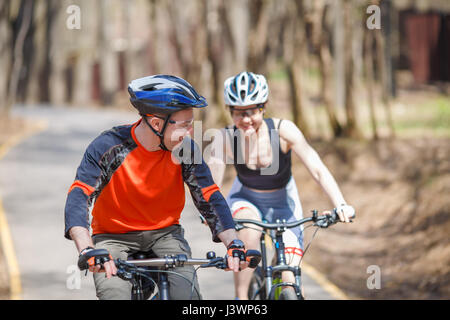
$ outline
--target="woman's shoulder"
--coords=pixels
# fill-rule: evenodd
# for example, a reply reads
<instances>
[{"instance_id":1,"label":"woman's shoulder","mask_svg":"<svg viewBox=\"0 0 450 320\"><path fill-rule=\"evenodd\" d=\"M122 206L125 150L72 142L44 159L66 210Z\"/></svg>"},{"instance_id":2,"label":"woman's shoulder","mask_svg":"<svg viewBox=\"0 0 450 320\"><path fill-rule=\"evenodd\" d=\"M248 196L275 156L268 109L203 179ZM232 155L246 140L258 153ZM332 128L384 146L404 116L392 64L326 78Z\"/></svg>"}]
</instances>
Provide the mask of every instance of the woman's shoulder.
<instances>
[{"instance_id":1,"label":"woman's shoulder","mask_svg":"<svg viewBox=\"0 0 450 320\"><path fill-rule=\"evenodd\" d=\"M290 122L293 123L290 120L281 118L271 117L273 118L271 118L274 124L274 127L278 129L280 129L283 124L284 127L286 123Z\"/></svg>"}]
</instances>

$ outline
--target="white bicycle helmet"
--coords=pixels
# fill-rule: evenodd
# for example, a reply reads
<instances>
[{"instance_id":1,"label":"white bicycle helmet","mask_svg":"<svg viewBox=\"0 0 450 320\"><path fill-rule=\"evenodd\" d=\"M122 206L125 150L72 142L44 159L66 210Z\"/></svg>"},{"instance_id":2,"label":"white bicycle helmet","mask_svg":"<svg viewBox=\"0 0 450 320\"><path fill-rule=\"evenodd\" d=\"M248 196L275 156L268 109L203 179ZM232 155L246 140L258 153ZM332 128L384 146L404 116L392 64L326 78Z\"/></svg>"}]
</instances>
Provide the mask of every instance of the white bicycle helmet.
<instances>
[{"instance_id":1,"label":"white bicycle helmet","mask_svg":"<svg viewBox=\"0 0 450 320\"><path fill-rule=\"evenodd\" d=\"M226 105L233 106L246 106L255 104L259 104L267 102L269 92L266 78L262 75L255 74L251 72L242 72L237 75L229 78L224 82L224 100Z\"/></svg>"}]
</instances>

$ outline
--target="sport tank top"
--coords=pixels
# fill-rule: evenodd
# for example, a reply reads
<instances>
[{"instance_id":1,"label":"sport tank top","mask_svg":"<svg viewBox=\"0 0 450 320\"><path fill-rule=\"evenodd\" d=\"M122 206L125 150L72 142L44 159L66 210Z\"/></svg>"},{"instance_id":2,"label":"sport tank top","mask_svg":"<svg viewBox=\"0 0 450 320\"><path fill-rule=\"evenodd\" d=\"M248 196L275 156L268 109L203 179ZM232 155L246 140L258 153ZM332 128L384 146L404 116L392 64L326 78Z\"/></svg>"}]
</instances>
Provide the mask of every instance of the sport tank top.
<instances>
[{"instance_id":1,"label":"sport tank top","mask_svg":"<svg viewBox=\"0 0 450 320\"><path fill-rule=\"evenodd\" d=\"M283 153L280 146L280 140L278 131L279 127L275 129L273 118L265 118L264 120L268 127L270 140L272 151L272 161L270 166L266 168L262 168L252 169L248 168L244 161L242 153L237 151L241 149L240 136L240 129L239 131L235 125L233 128L233 136L231 137L230 129L226 131L229 132L232 143L232 149L234 154L233 161L234 166L237 172L237 176L242 184L247 187L260 190L264 190L277 189L285 187L291 178L291 149L287 153Z\"/></svg>"}]
</instances>

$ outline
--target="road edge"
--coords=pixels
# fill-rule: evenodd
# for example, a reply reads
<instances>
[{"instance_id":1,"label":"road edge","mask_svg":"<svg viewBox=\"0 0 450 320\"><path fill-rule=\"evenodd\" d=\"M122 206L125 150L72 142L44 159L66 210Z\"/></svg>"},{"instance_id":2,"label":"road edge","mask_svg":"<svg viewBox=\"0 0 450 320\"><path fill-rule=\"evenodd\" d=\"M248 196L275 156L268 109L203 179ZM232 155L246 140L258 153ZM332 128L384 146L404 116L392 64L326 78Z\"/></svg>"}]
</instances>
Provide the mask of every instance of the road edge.
<instances>
[{"instance_id":1,"label":"road edge","mask_svg":"<svg viewBox=\"0 0 450 320\"><path fill-rule=\"evenodd\" d=\"M338 300L350 300L350 298L340 289L335 285L328 280L325 276L312 266L304 262L302 262L302 264L301 269L306 273L315 281L326 291L332 296Z\"/></svg>"},{"instance_id":2,"label":"road edge","mask_svg":"<svg viewBox=\"0 0 450 320\"><path fill-rule=\"evenodd\" d=\"M22 288L20 270L15 252L14 245L11 234L3 204L2 199L0 194L0 241L8 269L10 292L10 300L22 300ZM4 157L12 148L31 136L48 129L48 123L45 121L36 122L31 129L18 134L14 135L3 144L0 147L0 159L1 161Z\"/></svg>"}]
</instances>

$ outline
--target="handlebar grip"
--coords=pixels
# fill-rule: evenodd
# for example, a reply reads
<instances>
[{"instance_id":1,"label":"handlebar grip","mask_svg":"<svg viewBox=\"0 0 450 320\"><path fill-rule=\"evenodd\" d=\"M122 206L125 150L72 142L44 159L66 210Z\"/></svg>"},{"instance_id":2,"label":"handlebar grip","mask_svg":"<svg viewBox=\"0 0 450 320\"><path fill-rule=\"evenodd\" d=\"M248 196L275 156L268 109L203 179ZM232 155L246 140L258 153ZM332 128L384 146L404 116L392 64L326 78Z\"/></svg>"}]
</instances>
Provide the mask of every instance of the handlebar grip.
<instances>
[{"instance_id":1,"label":"handlebar grip","mask_svg":"<svg viewBox=\"0 0 450 320\"><path fill-rule=\"evenodd\" d=\"M258 250L254 250L250 249L246 251L246 261L249 262L249 267L254 269L255 268L256 268L261 260L261 254Z\"/></svg>"},{"instance_id":2,"label":"handlebar grip","mask_svg":"<svg viewBox=\"0 0 450 320\"><path fill-rule=\"evenodd\" d=\"M341 221L340 220L339 216L337 212L337 209L335 208L332 213L332 215L331 213L333 219L337 219L337 221ZM356 218L356 213L357 212L353 211L353 215L349 217L350 222L351 222L353 221L351 220Z\"/></svg>"},{"instance_id":3,"label":"handlebar grip","mask_svg":"<svg viewBox=\"0 0 450 320\"><path fill-rule=\"evenodd\" d=\"M106 262L112 260L112 258L108 251L105 249L93 249L79 256L78 265L78 266L80 270L84 270L89 269L90 266L92 266L105 263Z\"/></svg>"}]
</instances>

